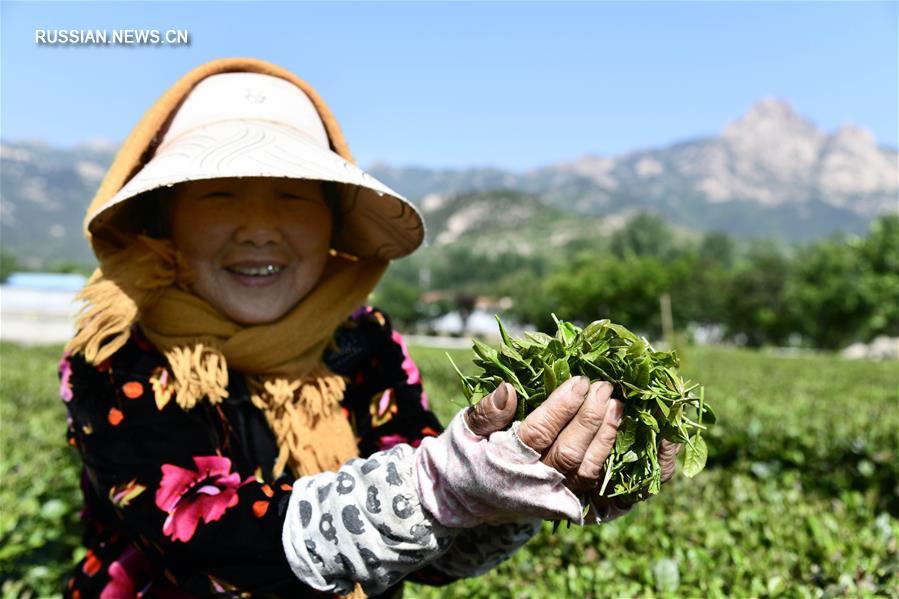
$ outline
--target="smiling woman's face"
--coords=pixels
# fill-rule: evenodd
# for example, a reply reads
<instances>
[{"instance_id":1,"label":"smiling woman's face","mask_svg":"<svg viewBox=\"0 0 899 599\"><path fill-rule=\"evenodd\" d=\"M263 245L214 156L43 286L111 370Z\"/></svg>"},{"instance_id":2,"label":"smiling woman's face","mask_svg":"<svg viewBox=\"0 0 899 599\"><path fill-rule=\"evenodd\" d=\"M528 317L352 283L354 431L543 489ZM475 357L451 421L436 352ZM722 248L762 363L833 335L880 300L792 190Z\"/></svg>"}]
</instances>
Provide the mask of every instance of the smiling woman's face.
<instances>
[{"instance_id":1,"label":"smiling woman's face","mask_svg":"<svg viewBox=\"0 0 899 599\"><path fill-rule=\"evenodd\" d=\"M173 187L171 206L171 236L176 247L184 256L196 274L192 288L195 293L234 321L246 325L272 322L283 316L316 285L325 267L331 242L332 214L325 200L321 181L254 177L202 180L183 183Z\"/></svg>"}]
</instances>

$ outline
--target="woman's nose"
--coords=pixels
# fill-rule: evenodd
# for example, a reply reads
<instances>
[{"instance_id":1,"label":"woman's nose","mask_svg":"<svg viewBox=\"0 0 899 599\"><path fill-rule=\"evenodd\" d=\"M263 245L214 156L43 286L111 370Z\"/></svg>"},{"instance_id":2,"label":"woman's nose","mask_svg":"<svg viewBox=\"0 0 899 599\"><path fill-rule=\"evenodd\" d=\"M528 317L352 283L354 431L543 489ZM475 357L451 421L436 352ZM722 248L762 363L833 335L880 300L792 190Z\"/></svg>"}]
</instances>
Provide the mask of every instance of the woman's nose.
<instances>
[{"instance_id":1,"label":"woman's nose","mask_svg":"<svg viewBox=\"0 0 899 599\"><path fill-rule=\"evenodd\" d=\"M234 234L236 242L261 246L271 243L279 243L281 239L278 216L266 202L259 202L247 201L240 212L239 221Z\"/></svg>"}]
</instances>

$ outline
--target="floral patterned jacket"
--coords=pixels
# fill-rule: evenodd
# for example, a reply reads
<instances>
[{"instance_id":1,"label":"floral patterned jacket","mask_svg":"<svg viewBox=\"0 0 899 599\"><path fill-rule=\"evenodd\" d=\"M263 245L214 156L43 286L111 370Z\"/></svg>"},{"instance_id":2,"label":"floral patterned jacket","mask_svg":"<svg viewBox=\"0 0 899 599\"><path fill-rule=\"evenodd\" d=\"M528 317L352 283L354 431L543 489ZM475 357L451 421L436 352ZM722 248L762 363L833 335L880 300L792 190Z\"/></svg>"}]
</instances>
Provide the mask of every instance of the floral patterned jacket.
<instances>
[{"instance_id":1,"label":"floral patterned jacket","mask_svg":"<svg viewBox=\"0 0 899 599\"><path fill-rule=\"evenodd\" d=\"M230 371L229 397L217 407L207 403L185 412L173 401L172 376L165 359L134 327L130 341L106 362L94 367L78 356L63 356L60 365L60 394L68 409L68 440L82 456L86 557L78 564L66 584L66 597L281 597L329 597L302 584L293 574L284 555L281 538L284 515L294 479L287 474L273 481L270 471L278 450L262 413L251 403L243 377ZM355 431L362 457L404 442L416 447L424 436L438 436L443 428L429 408L418 370L386 313L365 305L350 316L334 335L339 350L327 349L324 362L334 371L350 378L342 406ZM446 584L453 579L435 569L425 568L408 577L429 584ZM394 595L395 587L382 596Z\"/></svg>"}]
</instances>

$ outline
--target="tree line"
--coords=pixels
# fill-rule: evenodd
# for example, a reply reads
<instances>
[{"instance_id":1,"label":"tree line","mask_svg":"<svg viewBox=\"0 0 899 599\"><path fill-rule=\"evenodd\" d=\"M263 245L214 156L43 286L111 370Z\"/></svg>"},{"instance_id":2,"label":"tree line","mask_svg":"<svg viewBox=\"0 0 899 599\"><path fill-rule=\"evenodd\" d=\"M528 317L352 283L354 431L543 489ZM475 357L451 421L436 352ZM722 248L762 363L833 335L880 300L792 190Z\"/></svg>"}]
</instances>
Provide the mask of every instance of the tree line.
<instances>
[{"instance_id":1,"label":"tree line","mask_svg":"<svg viewBox=\"0 0 899 599\"><path fill-rule=\"evenodd\" d=\"M503 314L547 332L554 330L552 312L562 319L586 323L599 318L610 318L655 339L661 337L660 296L669 294L675 327L681 332L695 325L714 326L724 340L750 346L785 345L835 349L882 335L899 337L899 215L888 215L875 220L865 236L837 235L808 244L791 244L773 240L741 240L719 232L696 233L673 227L659 216L641 212L612 233L574 239L563 247L524 254L502 251L491 255L476 254L463 239L451 245L426 247L391 265L371 299L390 312L399 325L407 328L455 309L471 310L476 296L509 297L515 304ZM7 251L0 251L0 282L22 267L21 261ZM89 274L94 266L61 261L45 270ZM424 301L428 291L438 291L439 300Z\"/></svg>"},{"instance_id":2,"label":"tree line","mask_svg":"<svg viewBox=\"0 0 899 599\"><path fill-rule=\"evenodd\" d=\"M560 251L524 255L505 253L488 256L472 254L463 242L447 247L428 247L392 265L373 298L406 327L449 310L476 295L511 297L515 304L505 314L543 330L553 330L551 312L564 319L587 322L605 317L656 338L662 334L659 303L662 294L670 295L675 327L683 331L690 325L715 325L725 340L751 346L788 345L833 349L881 335L899 336L899 215L878 218L863 237L839 235L800 246L768 240L738 240L719 232L696 234L673 228L658 216L642 213L609 235L575 240ZM426 304L421 300L426 290L446 291L443 302Z\"/></svg>"}]
</instances>

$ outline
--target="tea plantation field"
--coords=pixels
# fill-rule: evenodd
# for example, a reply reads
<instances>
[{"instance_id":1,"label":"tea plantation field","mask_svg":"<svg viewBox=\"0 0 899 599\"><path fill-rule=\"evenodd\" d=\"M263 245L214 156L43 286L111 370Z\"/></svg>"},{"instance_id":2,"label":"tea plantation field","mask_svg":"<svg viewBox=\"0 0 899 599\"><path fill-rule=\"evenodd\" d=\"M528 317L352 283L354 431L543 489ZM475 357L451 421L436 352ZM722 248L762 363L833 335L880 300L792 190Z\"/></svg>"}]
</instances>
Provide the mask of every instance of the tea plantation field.
<instances>
[{"instance_id":1,"label":"tea plantation field","mask_svg":"<svg viewBox=\"0 0 899 599\"><path fill-rule=\"evenodd\" d=\"M661 493L618 521L598 527L561 529L552 535L550 524L511 560L490 574L437 589L408 584L406 598L598 597L899 597L899 363L847 362L831 356L788 357L732 349L689 348L683 358L685 376L706 385L706 397L716 409L720 424L708 433L709 461L707 469L692 481L678 476ZM61 575L80 554L76 455L64 442L65 414L57 397L56 364L61 348L24 348L3 343L0 350L0 593L4 597L55 596ZM462 394L443 350L411 347L433 407L445 423L461 406ZM468 351L453 351L453 359L472 373Z\"/></svg>"}]
</instances>

